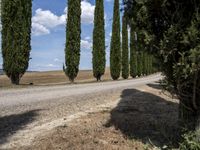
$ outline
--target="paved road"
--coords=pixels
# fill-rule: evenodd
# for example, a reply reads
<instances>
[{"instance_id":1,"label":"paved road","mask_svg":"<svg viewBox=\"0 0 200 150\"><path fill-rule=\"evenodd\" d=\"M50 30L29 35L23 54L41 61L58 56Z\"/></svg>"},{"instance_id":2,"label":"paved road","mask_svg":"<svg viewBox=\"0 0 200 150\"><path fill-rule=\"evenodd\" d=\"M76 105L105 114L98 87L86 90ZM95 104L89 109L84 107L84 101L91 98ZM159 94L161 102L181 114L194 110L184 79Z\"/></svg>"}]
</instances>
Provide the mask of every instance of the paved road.
<instances>
[{"instance_id":1,"label":"paved road","mask_svg":"<svg viewBox=\"0 0 200 150\"><path fill-rule=\"evenodd\" d=\"M23 138L26 138L25 134L28 134L28 130L32 133L37 131L39 126L46 128L44 125L50 122L56 121L58 124L59 119L81 112L83 112L97 106L101 105L106 104L114 100L119 99L121 94L123 90L130 89L135 89L146 84L155 82L162 78L161 74L156 74L147 77L129 80L113 81L108 82L92 83L82 84L68 85L46 86L40 86L27 88L17 89L0 89L0 150L3 143L3 148L12 148L19 144L23 142ZM27 130L27 132L22 133L18 135L17 133L23 130Z\"/></svg>"}]
</instances>

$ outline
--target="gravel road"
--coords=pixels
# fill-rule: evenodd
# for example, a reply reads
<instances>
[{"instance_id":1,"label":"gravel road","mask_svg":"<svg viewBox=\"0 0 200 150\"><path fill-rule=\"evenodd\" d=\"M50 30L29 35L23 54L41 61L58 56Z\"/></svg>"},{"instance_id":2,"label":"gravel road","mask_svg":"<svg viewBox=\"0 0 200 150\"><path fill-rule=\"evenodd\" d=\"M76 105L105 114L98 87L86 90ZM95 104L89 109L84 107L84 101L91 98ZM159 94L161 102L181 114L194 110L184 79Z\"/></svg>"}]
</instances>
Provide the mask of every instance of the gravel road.
<instances>
[{"instance_id":1,"label":"gravel road","mask_svg":"<svg viewBox=\"0 0 200 150\"><path fill-rule=\"evenodd\" d=\"M70 116L76 118L76 114L80 114L80 112L84 112L98 106L107 104L120 99L121 92L126 89L134 89L149 83L152 83L162 78L161 74L156 74L147 77L129 80L113 81L108 82L92 83L80 84L68 85L46 86L41 86L18 89L0 89L0 148L6 149L9 148L13 149L28 143L30 144L31 140L46 129L51 129L59 125L61 120L68 121ZM27 137L31 138L27 141Z\"/></svg>"}]
</instances>

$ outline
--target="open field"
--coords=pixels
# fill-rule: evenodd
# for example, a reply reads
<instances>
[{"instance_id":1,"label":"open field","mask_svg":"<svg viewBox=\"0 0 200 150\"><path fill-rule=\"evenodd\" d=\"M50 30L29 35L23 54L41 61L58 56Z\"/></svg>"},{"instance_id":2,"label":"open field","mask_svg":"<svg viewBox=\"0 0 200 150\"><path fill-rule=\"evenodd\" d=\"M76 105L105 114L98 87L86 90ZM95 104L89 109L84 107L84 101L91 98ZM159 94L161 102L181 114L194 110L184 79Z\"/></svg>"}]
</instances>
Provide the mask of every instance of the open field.
<instances>
[{"instance_id":1,"label":"open field","mask_svg":"<svg viewBox=\"0 0 200 150\"><path fill-rule=\"evenodd\" d=\"M58 84L62 84L69 83L69 81L64 72L62 71L50 71L46 72L29 72L24 75L21 80L20 85L22 86L26 86L32 83L35 85L45 85ZM87 82L91 82L95 81L95 79L91 70L81 70L78 75L77 79L74 81L78 83ZM0 78L0 87L11 87L11 85L10 81L6 75L1 75ZM109 68L107 68L105 74L102 79L105 80L109 80L111 79L110 74Z\"/></svg>"}]
</instances>

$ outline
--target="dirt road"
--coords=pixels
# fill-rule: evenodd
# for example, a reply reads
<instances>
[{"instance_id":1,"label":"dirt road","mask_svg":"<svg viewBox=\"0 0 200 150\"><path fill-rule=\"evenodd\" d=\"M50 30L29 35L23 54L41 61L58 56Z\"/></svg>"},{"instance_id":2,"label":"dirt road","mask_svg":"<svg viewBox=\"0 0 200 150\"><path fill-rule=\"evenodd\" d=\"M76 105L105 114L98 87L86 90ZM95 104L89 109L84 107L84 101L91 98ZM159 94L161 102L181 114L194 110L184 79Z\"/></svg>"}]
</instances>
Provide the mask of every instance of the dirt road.
<instances>
[{"instance_id":1,"label":"dirt road","mask_svg":"<svg viewBox=\"0 0 200 150\"><path fill-rule=\"evenodd\" d=\"M122 91L131 88L137 88L146 84L152 83L162 78L160 74L156 74L154 75L138 79L128 80L97 83L70 85L48 86L42 86L32 87L24 89L5 89L0 91L0 149L14 149L28 145L32 144L31 143L38 135L43 134L47 131L51 130L56 127L64 125L74 119L84 115L90 112L97 111L102 107L107 107L115 105L120 97Z\"/></svg>"}]
</instances>

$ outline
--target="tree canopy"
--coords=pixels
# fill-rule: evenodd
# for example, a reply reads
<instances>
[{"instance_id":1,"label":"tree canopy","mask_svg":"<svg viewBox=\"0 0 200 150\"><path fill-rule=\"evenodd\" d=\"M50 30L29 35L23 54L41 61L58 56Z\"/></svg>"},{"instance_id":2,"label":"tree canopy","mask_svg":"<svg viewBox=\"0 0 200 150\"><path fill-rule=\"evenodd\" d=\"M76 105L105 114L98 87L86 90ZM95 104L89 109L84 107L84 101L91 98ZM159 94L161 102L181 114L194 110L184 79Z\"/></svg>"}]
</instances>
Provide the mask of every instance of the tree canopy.
<instances>
[{"instance_id":1,"label":"tree canopy","mask_svg":"<svg viewBox=\"0 0 200 150\"><path fill-rule=\"evenodd\" d=\"M180 100L180 111L179 117L181 121L181 125L186 128L190 130L200 130L200 61L200 4L198 0L139 0L141 1L133 0L124 0L126 12L129 17L130 24L132 24L137 32L138 38L144 49L150 53L154 54L154 56L160 60L160 64L163 72L166 78L166 82L168 89L177 95Z\"/></svg>"}]
</instances>

